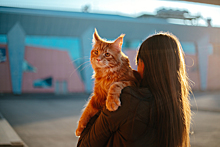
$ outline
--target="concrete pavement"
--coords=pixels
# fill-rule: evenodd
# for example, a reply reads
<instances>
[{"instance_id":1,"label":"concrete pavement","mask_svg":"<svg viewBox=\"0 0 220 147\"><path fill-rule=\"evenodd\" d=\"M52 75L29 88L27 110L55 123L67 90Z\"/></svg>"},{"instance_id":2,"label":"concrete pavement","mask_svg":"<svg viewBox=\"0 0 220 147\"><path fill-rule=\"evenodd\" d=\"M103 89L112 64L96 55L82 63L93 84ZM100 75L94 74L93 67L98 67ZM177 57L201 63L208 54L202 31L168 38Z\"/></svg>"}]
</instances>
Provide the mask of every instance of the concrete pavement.
<instances>
[{"instance_id":1,"label":"concrete pavement","mask_svg":"<svg viewBox=\"0 0 220 147\"><path fill-rule=\"evenodd\" d=\"M7 120L23 141L30 147L71 147L76 146L77 140L78 139L74 134L77 124L77 122L81 114L81 111L89 96L88 94L75 94L65 95L43 94L25 94L18 96L8 94L6 95L0 95L0 112ZM191 101L193 113L193 117L191 131L193 132L191 136L190 135L192 147L216 147L220 146L220 124L219 126L220 118L220 92L194 92L195 97Z\"/></svg>"},{"instance_id":2,"label":"concrete pavement","mask_svg":"<svg viewBox=\"0 0 220 147\"><path fill-rule=\"evenodd\" d=\"M192 122L191 129L192 133L191 138L191 146L194 147L220 147L220 96L220 91L214 91L210 92L194 92L194 96L191 96L192 113Z\"/></svg>"},{"instance_id":3,"label":"concrete pavement","mask_svg":"<svg viewBox=\"0 0 220 147\"><path fill-rule=\"evenodd\" d=\"M75 135L75 129L81 113L81 111L86 101L89 96L88 94L77 94L69 95L61 96L63 95L45 94L25 94L18 96L8 95L4 95L0 97L0 113L4 116L14 129L20 137L27 145L29 147L75 147L78 139Z\"/></svg>"}]
</instances>

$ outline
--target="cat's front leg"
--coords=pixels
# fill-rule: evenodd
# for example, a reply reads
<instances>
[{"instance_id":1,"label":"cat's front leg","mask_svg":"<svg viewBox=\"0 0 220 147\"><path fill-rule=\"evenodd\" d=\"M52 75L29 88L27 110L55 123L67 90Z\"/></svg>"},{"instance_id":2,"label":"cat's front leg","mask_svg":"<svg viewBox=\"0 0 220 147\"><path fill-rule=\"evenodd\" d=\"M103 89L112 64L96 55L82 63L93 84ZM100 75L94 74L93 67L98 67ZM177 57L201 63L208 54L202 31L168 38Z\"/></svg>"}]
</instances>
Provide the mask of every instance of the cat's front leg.
<instances>
[{"instance_id":1,"label":"cat's front leg","mask_svg":"<svg viewBox=\"0 0 220 147\"><path fill-rule=\"evenodd\" d=\"M84 110L80 119L78 123L78 126L75 132L76 137L77 136L80 136L82 132L91 118L99 111L98 107L97 109L95 104L94 106L95 100L95 96L92 96Z\"/></svg>"},{"instance_id":2,"label":"cat's front leg","mask_svg":"<svg viewBox=\"0 0 220 147\"><path fill-rule=\"evenodd\" d=\"M121 90L125 87L130 86L133 84L129 81L122 81L120 82L115 82L110 86L107 97L106 103L106 107L109 111L113 111L117 110L120 105L121 107L121 102L119 96L120 98Z\"/></svg>"}]
</instances>

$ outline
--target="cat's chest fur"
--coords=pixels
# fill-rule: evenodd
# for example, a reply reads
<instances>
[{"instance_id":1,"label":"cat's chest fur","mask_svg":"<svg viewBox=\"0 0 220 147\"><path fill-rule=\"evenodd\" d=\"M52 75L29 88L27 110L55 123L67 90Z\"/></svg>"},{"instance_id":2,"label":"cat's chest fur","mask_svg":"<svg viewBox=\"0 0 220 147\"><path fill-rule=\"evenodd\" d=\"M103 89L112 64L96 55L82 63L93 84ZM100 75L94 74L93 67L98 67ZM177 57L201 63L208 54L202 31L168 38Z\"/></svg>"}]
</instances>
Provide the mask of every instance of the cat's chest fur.
<instances>
[{"instance_id":1,"label":"cat's chest fur","mask_svg":"<svg viewBox=\"0 0 220 147\"><path fill-rule=\"evenodd\" d=\"M110 73L104 76L99 76L98 78L98 75L95 79L95 87L98 88L99 88L105 91L105 93L107 93L111 85L115 82L116 82L120 81L120 77L121 77L119 74L115 73Z\"/></svg>"}]
</instances>

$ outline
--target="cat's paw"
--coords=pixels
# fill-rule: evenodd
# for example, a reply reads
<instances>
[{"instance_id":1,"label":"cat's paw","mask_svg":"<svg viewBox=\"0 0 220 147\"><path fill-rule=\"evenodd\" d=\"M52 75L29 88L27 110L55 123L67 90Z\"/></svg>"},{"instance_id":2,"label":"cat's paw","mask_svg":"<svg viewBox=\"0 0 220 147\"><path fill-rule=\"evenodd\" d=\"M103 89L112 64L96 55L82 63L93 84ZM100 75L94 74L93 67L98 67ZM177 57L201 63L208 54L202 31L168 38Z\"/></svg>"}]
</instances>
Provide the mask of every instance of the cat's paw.
<instances>
[{"instance_id":1,"label":"cat's paw","mask_svg":"<svg viewBox=\"0 0 220 147\"><path fill-rule=\"evenodd\" d=\"M106 108L110 111L116 111L117 110L120 105L121 107L121 103L119 97L116 95L110 95L112 96L108 96L106 102Z\"/></svg>"},{"instance_id":2,"label":"cat's paw","mask_svg":"<svg viewBox=\"0 0 220 147\"><path fill-rule=\"evenodd\" d=\"M75 134L76 136L80 136L83 131L85 127L86 126L78 125L77 130L76 128Z\"/></svg>"}]
</instances>

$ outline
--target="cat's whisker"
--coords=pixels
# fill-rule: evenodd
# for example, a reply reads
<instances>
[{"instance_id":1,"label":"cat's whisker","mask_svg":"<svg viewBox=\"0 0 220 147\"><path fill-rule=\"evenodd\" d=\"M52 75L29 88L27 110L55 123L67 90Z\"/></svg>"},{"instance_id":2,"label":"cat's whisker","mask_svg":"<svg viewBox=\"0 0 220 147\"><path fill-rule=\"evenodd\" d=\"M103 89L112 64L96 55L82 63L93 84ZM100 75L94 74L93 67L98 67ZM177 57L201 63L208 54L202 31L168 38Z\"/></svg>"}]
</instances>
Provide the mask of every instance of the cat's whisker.
<instances>
[{"instance_id":1,"label":"cat's whisker","mask_svg":"<svg viewBox=\"0 0 220 147\"><path fill-rule=\"evenodd\" d=\"M76 68L70 75L70 77L71 77L73 73L74 73L83 65L91 61L87 61L83 63Z\"/></svg>"},{"instance_id":2,"label":"cat's whisker","mask_svg":"<svg viewBox=\"0 0 220 147\"><path fill-rule=\"evenodd\" d=\"M89 66L89 64L85 66L80 70L80 72L84 69Z\"/></svg>"},{"instance_id":3,"label":"cat's whisker","mask_svg":"<svg viewBox=\"0 0 220 147\"><path fill-rule=\"evenodd\" d=\"M71 61L71 63L72 63L78 60L86 59L90 59L90 57L86 56L85 57L74 59L76 60Z\"/></svg>"}]
</instances>

